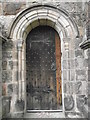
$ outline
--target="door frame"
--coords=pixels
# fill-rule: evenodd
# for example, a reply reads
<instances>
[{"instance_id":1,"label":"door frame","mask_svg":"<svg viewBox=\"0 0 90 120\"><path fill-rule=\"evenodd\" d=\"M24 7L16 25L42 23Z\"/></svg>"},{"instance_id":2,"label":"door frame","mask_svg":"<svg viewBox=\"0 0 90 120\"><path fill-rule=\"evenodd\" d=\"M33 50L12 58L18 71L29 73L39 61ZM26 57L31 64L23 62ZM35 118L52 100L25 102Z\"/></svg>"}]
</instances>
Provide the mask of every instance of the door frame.
<instances>
[{"instance_id":1,"label":"door frame","mask_svg":"<svg viewBox=\"0 0 90 120\"><path fill-rule=\"evenodd\" d=\"M62 96L62 103L60 111L59 109L57 110L58 109L54 110L27 110L27 92L25 93L26 95L26 101L25 99L26 103L25 106L26 110L24 111L29 112L59 112L63 111L63 95ZM52 32L55 32L55 43L56 41L56 36L58 36L60 43L60 48L61 56L60 59L62 63L62 59L61 45L61 40L59 36L59 35L55 29L51 27L54 31ZM61 85L61 91L63 91L62 88L63 84L62 75L63 77L62 72L62 64L61 65L61 82L62 80ZM26 52L26 48L27 49L25 45L25 52ZM26 64L25 62L25 69L27 65ZM57 92L57 87L56 89L56 94ZM55 53L56 51L56 47L55 48ZM42 27L44 27L43 24ZM25 53L25 58L26 56L26 55ZM56 42L55 45L56 46ZM63 92L61 93L63 94ZM39 26L38 25L38 27L39 27ZM50 27L50 26L49 25L49 27ZM35 29L35 28L34 27L34 29ZM29 32L29 34L30 34L30 33ZM26 43L25 44L26 46ZM55 58L56 60L56 57ZM25 73L26 73L26 72L25 71ZM25 74L25 76L26 76L26 75ZM57 80L56 79L56 81L57 81ZM26 84L27 84L27 83L26 82ZM57 83L56 82L56 84L57 84ZM26 87L26 86L25 85L25 87ZM25 90L26 92L26 89Z\"/></svg>"}]
</instances>

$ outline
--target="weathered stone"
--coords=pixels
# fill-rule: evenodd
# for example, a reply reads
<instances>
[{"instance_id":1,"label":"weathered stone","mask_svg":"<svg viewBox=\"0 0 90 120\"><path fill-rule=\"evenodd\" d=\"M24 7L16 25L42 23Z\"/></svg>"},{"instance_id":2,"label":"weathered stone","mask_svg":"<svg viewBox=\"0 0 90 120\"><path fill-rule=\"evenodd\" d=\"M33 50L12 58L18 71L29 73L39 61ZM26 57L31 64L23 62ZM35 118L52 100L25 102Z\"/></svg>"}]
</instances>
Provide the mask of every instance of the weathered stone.
<instances>
[{"instance_id":1,"label":"weathered stone","mask_svg":"<svg viewBox=\"0 0 90 120\"><path fill-rule=\"evenodd\" d=\"M8 34L9 30L8 27L10 26L12 21L15 16L15 14L22 10L22 9L26 7L24 3L19 3L20 2L24 1L27 2L27 6L36 5L38 5L38 3L47 3L47 2L51 4L51 3L57 6L58 7L66 9L69 13L69 15L65 16L66 21L70 16L73 21L73 17L79 29L80 34L79 38L75 39L70 39L69 42L69 51L65 51L63 48L62 54L63 58L61 59L63 60L61 65L63 70L62 71L63 77L62 77L64 84L64 91L65 95L67 95L64 100L65 102L65 110L68 111L73 111L72 113L68 112L67 117L72 118L78 117L79 114L76 113L73 108L74 108L74 103L75 97L70 95L69 96L66 94L75 94L73 93L80 94L86 94L85 90L86 86L87 77L90 78L90 74L86 74L86 70L89 66L89 59L88 61L89 52L87 52L88 54L84 61L84 57L82 49L81 51L79 45L83 39L82 37L84 36L84 28L82 22L84 18L82 16L82 10L86 9L84 5L81 3L60 2L60 0L32 0L29 2L30 1L20 0L17 4L17 1L15 0L3 0L3 11L4 15L9 15L7 16L3 16L3 18L4 19L0 19L0 23L4 25L5 26L3 30L8 30L6 31ZM10 83L13 76L13 82L15 82L12 86L11 82L9 86L8 84L6 91L7 89L8 95L19 93L18 92L18 84L16 84L16 83L18 79L18 70L17 72L18 64L17 60L18 55L16 51L12 52L12 50L15 46L16 45L14 42L15 40L13 38L12 42L10 39L8 42L3 43L3 64L2 62L3 68L3 81L8 83L9 81ZM74 35L75 32L73 26L73 22L72 24L73 31L72 28L71 30L70 22L65 22L65 25L63 19L60 18L59 22L61 22L65 28L64 29L64 30L70 38L75 37ZM21 23L19 22L22 26L23 25L23 21L27 22L26 16L28 19L35 17L33 16L34 12L29 11L27 15L22 17ZM16 105L15 103L16 108L16 112L19 111L23 111L24 107L24 106L22 101L17 101ZM54 17L52 18L51 18L57 25L57 31L59 31L62 29L58 27L60 27L53 18L57 19L56 14L51 12L48 12L50 17ZM42 25L46 25L46 23L47 21L47 25L53 26L55 26L55 24L53 22L45 20L43 22L42 19L40 21ZM38 13L35 8L36 17L37 16L43 18L42 14L43 15L46 15L44 16L46 20L46 17L47 13L44 14L44 11L40 10L42 11ZM80 103L82 107L83 102L84 101L80 99L81 100L77 101L78 107L79 109L80 105L79 107ZM39 23L34 23L32 24L33 28ZM14 117L20 118L18 117L22 117L17 114ZM0 59L2 59L2 55L0 50ZM24 72L26 71L23 71L23 79L24 77ZM11 71L9 70L14 70L11 74ZM61 17L63 13L60 13ZM0 80L2 77L0 74L0 76ZM32 18L31 22L34 20ZM25 84L23 83L22 85L24 86ZM89 88L89 83L88 85L88 90ZM24 91L26 89L23 89L23 93ZM13 19L12 16L12 15L14 15ZM22 65L22 69L24 70L23 67ZM6 93L2 94L5 95L6 95ZM1 51L1 47L0 45L0 49ZM22 57L22 58L23 59L25 56ZM76 82L75 84L75 80L77 80ZM72 30L73 32L73 34L72 35ZM51 15L54 14L54 16ZM15 26L17 24L16 22ZM25 24L24 28L26 26ZM64 40L62 39L61 39L62 41ZM68 40L64 41L67 42L67 41ZM76 60L73 59L76 58ZM1 2L0 5L1 7ZM40 16L37 15L39 14ZM29 32L30 28L28 31ZM25 61L23 64L24 65ZM68 82L65 81L67 80ZM90 92L89 90L88 93ZM75 70L76 68L76 72Z\"/></svg>"},{"instance_id":2,"label":"weathered stone","mask_svg":"<svg viewBox=\"0 0 90 120\"><path fill-rule=\"evenodd\" d=\"M79 80L86 80L86 71L81 69L82 70L76 70L76 78L77 82Z\"/></svg>"},{"instance_id":3,"label":"weathered stone","mask_svg":"<svg viewBox=\"0 0 90 120\"><path fill-rule=\"evenodd\" d=\"M13 68L13 61L8 61L8 69L12 70Z\"/></svg>"},{"instance_id":4,"label":"weathered stone","mask_svg":"<svg viewBox=\"0 0 90 120\"><path fill-rule=\"evenodd\" d=\"M0 82L0 98L2 95L2 84Z\"/></svg>"},{"instance_id":5,"label":"weathered stone","mask_svg":"<svg viewBox=\"0 0 90 120\"><path fill-rule=\"evenodd\" d=\"M75 67L75 60L71 60L73 59L69 60L68 61L68 69L74 69Z\"/></svg>"},{"instance_id":6,"label":"weathered stone","mask_svg":"<svg viewBox=\"0 0 90 120\"><path fill-rule=\"evenodd\" d=\"M10 111L10 98L9 97L7 98L3 98L2 103L2 107L3 105L2 110L2 114L4 118Z\"/></svg>"},{"instance_id":7,"label":"weathered stone","mask_svg":"<svg viewBox=\"0 0 90 120\"><path fill-rule=\"evenodd\" d=\"M76 83L75 84L75 92L76 94L80 94L82 91L81 87L82 83L83 82L78 82Z\"/></svg>"},{"instance_id":8,"label":"weathered stone","mask_svg":"<svg viewBox=\"0 0 90 120\"><path fill-rule=\"evenodd\" d=\"M76 98L77 103L77 107L78 109L83 110L82 107L84 106L85 102L85 95L81 95L77 96L77 100Z\"/></svg>"},{"instance_id":9,"label":"weathered stone","mask_svg":"<svg viewBox=\"0 0 90 120\"><path fill-rule=\"evenodd\" d=\"M0 61L2 58L2 51L0 51Z\"/></svg>"},{"instance_id":10,"label":"weathered stone","mask_svg":"<svg viewBox=\"0 0 90 120\"><path fill-rule=\"evenodd\" d=\"M64 51L63 54L63 59L68 59L68 55L67 51Z\"/></svg>"},{"instance_id":11,"label":"weathered stone","mask_svg":"<svg viewBox=\"0 0 90 120\"><path fill-rule=\"evenodd\" d=\"M85 67L87 67L88 69L89 60L87 59L85 59L84 62Z\"/></svg>"},{"instance_id":12,"label":"weathered stone","mask_svg":"<svg viewBox=\"0 0 90 120\"><path fill-rule=\"evenodd\" d=\"M0 71L0 83L2 83L2 71Z\"/></svg>"},{"instance_id":13,"label":"weathered stone","mask_svg":"<svg viewBox=\"0 0 90 120\"><path fill-rule=\"evenodd\" d=\"M7 82L12 81L12 71L3 71L2 74L2 80L3 82Z\"/></svg>"},{"instance_id":14,"label":"weathered stone","mask_svg":"<svg viewBox=\"0 0 90 120\"><path fill-rule=\"evenodd\" d=\"M12 52L10 51L6 52L1 53L3 54L2 58L3 60L10 59L11 61L12 57Z\"/></svg>"},{"instance_id":15,"label":"weathered stone","mask_svg":"<svg viewBox=\"0 0 90 120\"><path fill-rule=\"evenodd\" d=\"M2 119L2 98L0 96L0 119Z\"/></svg>"},{"instance_id":16,"label":"weathered stone","mask_svg":"<svg viewBox=\"0 0 90 120\"><path fill-rule=\"evenodd\" d=\"M69 58L71 58L71 59L75 57L75 53L74 50L69 50Z\"/></svg>"},{"instance_id":17,"label":"weathered stone","mask_svg":"<svg viewBox=\"0 0 90 120\"><path fill-rule=\"evenodd\" d=\"M7 61L2 61L2 70L6 70L7 68Z\"/></svg>"},{"instance_id":18,"label":"weathered stone","mask_svg":"<svg viewBox=\"0 0 90 120\"><path fill-rule=\"evenodd\" d=\"M0 74L2 70L2 60L0 60Z\"/></svg>"},{"instance_id":19,"label":"weathered stone","mask_svg":"<svg viewBox=\"0 0 90 120\"><path fill-rule=\"evenodd\" d=\"M75 70L72 69L70 72L70 80L73 81L75 80Z\"/></svg>"},{"instance_id":20,"label":"weathered stone","mask_svg":"<svg viewBox=\"0 0 90 120\"><path fill-rule=\"evenodd\" d=\"M18 84L13 84L13 92L14 94L18 94Z\"/></svg>"},{"instance_id":21,"label":"weathered stone","mask_svg":"<svg viewBox=\"0 0 90 120\"><path fill-rule=\"evenodd\" d=\"M21 10L26 7L24 6L26 5L25 2L20 3L19 1L19 3L15 2L6 2L4 3L3 4L3 11L4 15L14 15L18 13L19 11L20 13L20 9Z\"/></svg>"},{"instance_id":22,"label":"weathered stone","mask_svg":"<svg viewBox=\"0 0 90 120\"><path fill-rule=\"evenodd\" d=\"M8 91L7 93L10 97L12 95L13 91L13 85L11 84L10 83L7 87L7 91Z\"/></svg>"},{"instance_id":23,"label":"weathered stone","mask_svg":"<svg viewBox=\"0 0 90 120\"><path fill-rule=\"evenodd\" d=\"M64 103L65 107L65 110L68 111L73 110L74 106L74 99L72 95L67 95L66 97L65 95L64 101L65 105Z\"/></svg>"},{"instance_id":24,"label":"weathered stone","mask_svg":"<svg viewBox=\"0 0 90 120\"><path fill-rule=\"evenodd\" d=\"M81 120L83 116L83 114L79 112L67 112L65 113L67 118L69 118L73 119L74 118L78 120L79 119L80 120ZM80 119L80 118L81 118L81 119Z\"/></svg>"},{"instance_id":25,"label":"weathered stone","mask_svg":"<svg viewBox=\"0 0 90 120\"><path fill-rule=\"evenodd\" d=\"M76 49L80 48L79 45L82 41L82 38L79 38L75 40L75 47Z\"/></svg>"},{"instance_id":26,"label":"weathered stone","mask_svg":"<svg viewBox=\"0 0 90 120\"><path fill-rule=\"evenodd\" d=\"M16 112L18 113L11 113L11 117L9 118L13 119L14 117L14 119L23 120L24 114L22 113Z\"/></svg>"},{"instance_id":27,"label":"weathered stone","mask_svg":"<svg viewBox=\"0 0 90 120\"><path fill-rule=\"evenodd\" d=\"M76 50L75 52L75 56L78 57L83 57L84 55L83 56L83 51L81 50Z\"/></svg>"},{"instance_id":28,"label":"weathered stone","mask_svg":"<svg viewBox=\"0 0 90 120\"><path fill-rule=\"evenodd\" d=\"M2 85L2 96L6 96L7 92L6 94L6 88L7 90L6 86L7 87L5 83L3 84Z\"/></svg>"},{"instance_id":29,"label":"weathered stone","mask_svg":"<svg viewBox=\"0 0 90 120\"><path fill-rule=\"evenodd\" d=\"M68 94L72 94L75 93L75 84L72 82L68 82L64 83L64 92Z\"/></svg>"},{"instance_id":30,"label":"weathered stone","mask_svg":"<svg viewBox=\"0 0 90 120\"><path fill-rule=\"evenodd\" d=\"M88 82L88 95L90 95L90 82Z\"/></svg>"},{"instance_id":31,"label":"weathered stone","mask_svg":"<svg viewBox=\"0 0 90 120\"><path fill-rule=\"evenodd\" d=\"M2 15L2 3L0 3L0 15Z\"/></svg>"},{"instance_id":32,"label":"weathered stone","mask_svg":"<svg viewBox=\"0 0 90 120\"><path fill-rule=\"evenodd\" d=\"M67 60L63 60L63 69L67 69Z\"/></svg>"},{"instance_id":33,"label":"weathered stone","mask_svg":"<svg viewBox=\"0 0 90 120\"><path fill-rule=\"evenodd\" d=\"M25 102L22 100L19 101L18 99L15 105L16 110L19 111L23 111L24 110L24 106Z\"/></svg>"},{"instance_id":34,"label":"weathered stone","mask_svg":"<svg viewBox=\"0 0 90 120\"><path fill-rule=\"evenodd\" d=\"M12 50L13 46L14 48L14 43L10 40L6 41L3 45L2 48L5 52L5 49L7 51Z\"/></svg>"},{"instance_id":35,"label":"weathered stone","mask_svg":"<svg viewBox=\"0 0 90 120\"><path fill-rule=\"evenodd\" d=\"M85 67L84 64L84 59L82 58L78 58L74 60L76 61L75 62L76 68L77 68L81 69Z\"/></svg>"},{"instance_id":36,"label":"weathered stone","mask_svg":"<svg viewBox=\"0 0 90 120\"><path fill-rule=\"evenodd\" d=\"M67 70L63 70L63 80L67 80Z\"/></svg>"}]
</instances>

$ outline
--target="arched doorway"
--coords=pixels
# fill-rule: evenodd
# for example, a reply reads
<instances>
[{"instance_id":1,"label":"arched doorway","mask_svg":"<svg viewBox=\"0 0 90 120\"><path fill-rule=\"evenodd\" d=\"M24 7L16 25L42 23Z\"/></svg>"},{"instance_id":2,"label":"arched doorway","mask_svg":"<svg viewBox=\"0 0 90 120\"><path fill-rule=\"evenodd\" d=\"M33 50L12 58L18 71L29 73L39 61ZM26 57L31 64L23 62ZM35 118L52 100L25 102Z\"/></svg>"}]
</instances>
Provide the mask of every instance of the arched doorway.
<instances>
[{"instance_id":1,"label":"arched doorway","mask_svg":"<svg viewBox=\"0 0 90 120\"><path fill-rule=\"evenodd\" d=\"M67 104L65 101L65 98L70 101L71 99L72 98L66 96L72 96L72 93L69 94L69 92L65 92L65 90L67 90L65 86L67 84L66 80L70 77L69 76L73 75L68 73L70 73L69 71L71 70L72 72L72 68L68 68L69 58L68 60L69 54L67 53L73 53L73 57L75 57L75 47L74 49L76 37L80 36L79 35L78 27L77 26L74 21L66 11L61 8L56 8L56 6L44 5L37 5L26 9L16 16L16 18L13 22L12 26L11 27L9 36L11 40L12 41L14 42L13 51L12 49L13 58L15 61L16 62L17 60L17 66L14 67L12 73L13 74L17 71L17 77L13 75L13 78L12 78L14 83L17 83L18 89L18 91L15 98L15 96L12 96L11 105L11 113L13 113L18 110L17 109L13 103L17 103L17 99L21 105L21 101L23 101L24 105L22 112L26 113L27 113L26 106L27 108L27 102L26 97L27 99L26 84L26 44L26 40L28 33L36 27L42 25L50 26L51 27L57 31L59 36L60 36L61 41L62 63L62 85L62 111L64 114L66 110L65 106L65 102ZM74 101L77 101L76 100L76 96L74 93L73 97ZM71 107L72 102L71 101L69 105ZM38 118L35 114L33 115L37 118ZM75 58L73 61L75 62ZM75 74L75 70L73 70L74 72ZM76 106L76 102L75 102L75 106ZM58 114L60 115L59 117L62 115ZM16 55L15 53L16 50ZM68 82L69 84L69 79ZM14 99L17 98L16 100ZM21 111L19 111L20 112L21 114ZM53 117L52 114L51 116ZM57 45L59 45L58 43ZM67 98L71 98L69 99ZM71 77L70 78L71 80Z\"/></svg>"},{"instance_id":2,"label":"arched doorway","mask_svg":"<svg viewBox=\"0 0 90 120\"><path fill-rule=\"evenodd\" d=\"M62 108L62 97L61 78L61 42L57 33L52 27L46 26L39 26L35 28L28 34L26 41L26 93L27 91L26 98L26 102L27 100L26 107L27 111L36 110L61 110Z\"/></svg>"}]
</instances>

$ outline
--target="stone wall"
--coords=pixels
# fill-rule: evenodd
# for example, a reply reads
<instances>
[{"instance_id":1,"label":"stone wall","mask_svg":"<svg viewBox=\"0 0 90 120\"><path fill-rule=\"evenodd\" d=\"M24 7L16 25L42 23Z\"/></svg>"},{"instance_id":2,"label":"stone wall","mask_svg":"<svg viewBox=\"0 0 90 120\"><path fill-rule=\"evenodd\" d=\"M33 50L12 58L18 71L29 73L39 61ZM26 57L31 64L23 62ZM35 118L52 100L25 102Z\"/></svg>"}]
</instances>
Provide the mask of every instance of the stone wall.
<instances>
[{"instance_id":1,"label":"stone wall","mask_svg":"<svg viewBox=\"0 0 90 120\"><path fill-rule=\"evenodd\" d=\"M6 37L8 38L9 34L9 29L11 24L15 18L17 14L26 8L37 4L52 4L59 8L63 8L64 9L68 12L70 17L72 17L75 21L77 25L79 30L80 36L77 36L77 38L73 39L70 40L69 46L69 50L65 51L63 57L63 79L64 99L64 106L65 106L64 110L66 117L83 117L82 113L83 107L83 106L87 105L87 99L88 95L87 91L88 73L88 65L89 61L88 60L88 56L87 52L84 52L79 46L79 45L83 40L85 37L85 33L86 13L86 3L76 2L61 2L53 0L54 1L50 0L33 0L29 2L29 0L25 1L23 0L23 2L18 2L20 3L13 1L15 2L7 1L9 2L4 1L0 3L0 23L1 23L3 27L2 34ZM17 65L17 61L13 59L13 56L17 55L16 54L15 52L14 55L13 54L13 49L15 46L14 41L11 40L11 38L9 38L8 41L3 43L2 50L2 57L0 60L0 62L2 58L2 74L0 74L2 79L2 84L3 88L2 95L3 95L2 104L3 108L2 112L3 117L5 117L5 115L9 115L11 109L10 108L12 97L13 96L17 94L18 90L17 91L18 88L16 83L17 79L17 71L12 72L13 70ZM17 107L15 112L17 112L17 108L18 109L20 113L20 109L18 108Z\"/></svg>"},{"instance_id":2,"label":"stone wall","mask_svg":"<svg viewBox=\"0 0 90 120\"><path fill-rule=\"evenodd\" d=\"M2 117L2 38L0 38L0 120Z\"/></svg>"}]
</instances>

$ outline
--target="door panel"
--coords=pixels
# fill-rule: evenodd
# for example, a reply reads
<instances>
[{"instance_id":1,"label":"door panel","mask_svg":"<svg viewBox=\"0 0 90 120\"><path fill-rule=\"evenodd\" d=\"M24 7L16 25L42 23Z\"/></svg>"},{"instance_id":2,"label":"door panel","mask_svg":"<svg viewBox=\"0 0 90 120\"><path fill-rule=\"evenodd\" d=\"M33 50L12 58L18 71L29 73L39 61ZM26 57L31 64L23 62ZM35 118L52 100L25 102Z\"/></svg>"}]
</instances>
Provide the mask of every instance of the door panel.
<instances>
[{"instance_id":1,"label":"door panel","mask_svg":"<svg viewBox=\"0 0 90 120\"><path fill-rule=\"evenodd\" d=\"M26 43L26 82L27 88L26 86L27 98L27 110L55 110L60 109L61 105L61 67L61 48L59 37L55 30L53 28L46 26L39 26L30 32L27 38Z\"/></svg>"}]
</instances>

